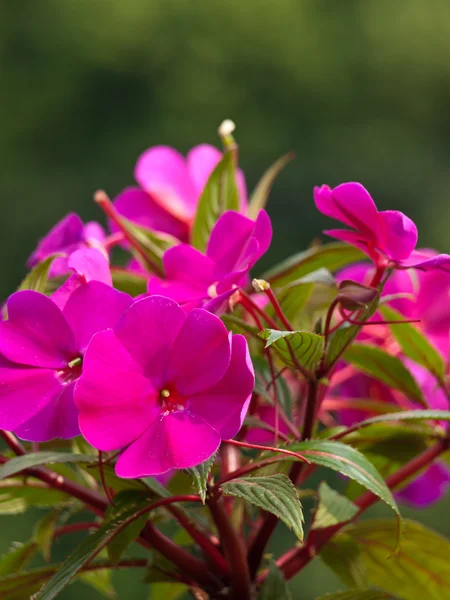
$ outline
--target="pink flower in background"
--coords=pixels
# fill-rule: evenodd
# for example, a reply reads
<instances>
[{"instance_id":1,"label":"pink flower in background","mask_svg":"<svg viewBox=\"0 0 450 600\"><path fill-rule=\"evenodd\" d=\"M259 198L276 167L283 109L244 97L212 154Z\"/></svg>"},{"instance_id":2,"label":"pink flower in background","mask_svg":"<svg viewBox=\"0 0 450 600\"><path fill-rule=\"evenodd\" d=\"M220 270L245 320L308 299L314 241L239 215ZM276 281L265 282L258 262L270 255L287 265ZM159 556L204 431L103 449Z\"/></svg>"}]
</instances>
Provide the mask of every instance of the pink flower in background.
<instances>
[{"instance_id":1,"label":"pink flower in background","mask_svg":"<svg viewBox=\"0 0 450 600\"><path fill-rule=\"evenodd\" d=\"M89 222L84 224L80 217L75 213L70 213L61 220L49 231L45 237L40 240L37 247L27 261L27 265L30 269L51 255L57 253L65 253L67 256L63 257L59 257L53 261L49 273L49 277L56 277L68 273L72 269L68 266L68 255L79 249L91 247L96 248L105 254L102 243L105 237L104 229L97 222Z\"/></svg>"},{"instance_id":2,"label":"pink flower in background","mask_svg":"<svg viewBox=\"0 0 450 600\"><path fill-rule=\"evenodd\" d=\"M188 309L202 305L213 312L220 309L223 303L237 286L245 284L248 272L270 246L272 231L270 219L265 211L261 209L256 222L234 211L228 211L221 216L212 230L205 254L187 244L175 246L166 251L163 258L163 264L166 278L162 280L154 276L149 280L148 289L149 294L159 294L172 298Z\"/></svg>"},{"instance_id":3,"label":"pink flower in background","mask_svg":"<svg viewBox=\"0 0 450 600\"><path fill-rule=\"evenodd\" d=\"M213 146L203 144L190 149L186 158L174 149L166 146L155 146L145 151L139 158L135 168L134 175L139 187L129 187L115 198L114 203L116 209L124 217L146 228L168 233L184 241L188 240L190 226L193 221L199 199L209 177L222 157L222 153ZM240 201L240 210L245 214L247 205L247 195L245 181L242 171L238 170L236 177ZM116 231L116 226L110 222L111 230Z\"/></svg>"},{"instance_id":4,"label":"pink flower in background","mask_svg":"<svg viewBox=\"0 0 450 600\"><path fill-rule=\"evenodd\" d=\"M361 249L372 259L376 266L387 266L391 261L399 268L416 268L424 270L435 268L450 272L450 256L445 254L430 257L415 250L418 234L416 226L411 219L398 210L379 211L367 190L359 183L350 182L342 184L332 189L326 185L314 188L314 197L316 206L320 212L349 226L351 229L341 229L325 230L326 234L337 239L347 242Z\"/></svg>"},{"instance_id":5,"label":"pink flower in background","mask_svg":"<svg viewBox=\"0 0 450 600\"><path fill-rule=\"evenodd\" d=\"M119 476L129 478L161 474L173 468L186 468L194 466L209 458L219 447L221 440L233 437L239 430L246 414L254 383L254 376L246 341L242 335L230 335L219 318L204 310L196 308L187 315L177 303L167 298L154 296L136 301L113 329L96 334L88 347L84 361L82 376L75 388L75 400L80 413L79 420L81 432L92 445L103 452L125 448L116 465L116 471Z\"/></svg>"},{"instance_id":6,"label":"pink flower in background","mask_svg":"<svg viewBox=\"0 0 450 600\"><path fill-rule=\"evenodd\" d=\"M262 444L273 445L275 438L275 432L269 431L256 425L249 427L245 437L247 442L257 444ZM252 415L257 417L261 421L275 429L276 427L276 411L274 406L262 405L258 407L256 414ZM279 416L278 423L278 431L284 434L289 434L289 429L283 420Z\"/></svg>"},{"instance_id":7,"label":"pink flower in background","mask_svg":"<svg viewBox=\"0 0 450 600\"><path fill-rule=\"evenodd\" d=\"M93 281L76 289L66 302L63 311L48 297L35 291L21 291L14 294L7 301L8 320L0 322L0 428L13 431L23 439L33 441L45 441L55 438L67 439L79 434L77 411L73 401L73 388L81 372L81 361L86 347L93 334L100 330L113 326L132 301L131 297L99 282Z\"/></svg>"}]
</instances>

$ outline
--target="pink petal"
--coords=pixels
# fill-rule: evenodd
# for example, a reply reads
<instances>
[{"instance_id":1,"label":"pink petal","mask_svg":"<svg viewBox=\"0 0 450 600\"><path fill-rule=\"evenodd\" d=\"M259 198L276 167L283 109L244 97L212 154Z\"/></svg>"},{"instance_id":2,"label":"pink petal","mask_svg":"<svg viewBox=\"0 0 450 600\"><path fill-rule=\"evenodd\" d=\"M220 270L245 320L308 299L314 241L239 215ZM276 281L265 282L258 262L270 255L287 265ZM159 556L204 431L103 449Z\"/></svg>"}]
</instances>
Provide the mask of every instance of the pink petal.
<instances>
[{"instance_id":1,"label":"pink petal","mask_svg":"<svg viewBox=\"0 0 450 600\"><path fill-rule=\"evenodd\" d=\"M103 227L98 222L94 221L90 221L84 225L83 234L83 238L84 242L88 245L92 244L96 248L95 242L102 242L105 238L105 231Z\"/></svg>"},{"instance_id":2,"label":"pink petal","mask_svg":"<svg viewBox=\"0 0 450 600\"><path fill-rule=\"evenodd\" d=\"M63 368L77 356L77 348L73 334L64 316L51 299L44 295L34 291L27 290L17 292L10 297L7 303L8 315L9 320L0 322L0 352L7 358L12 361L33 366L49 368Z\"/></svg>"},{"instance_id":3,"label":"pink petal","mask_svg":"<svg viewBox=\"0 0 450 600\"><path fill-rule=\"evenodd\" d=\"M250 443L273 445L275 433L255 426L250 428L249 429L245 437L246 441ZM258 407L258 413L256 416L262 421L275 428L276 420L276 416L275 407L266 405ZM278 429L281 433L288 434L289 430L283 419L279 418Z\"/></svg>"},{"instance_id":4,"label":"pink petal","mask_svg":"<svg viewBox=\"0 0 450 600\"><path fill-rule=\"evenodd\" d=\"M136 187L129 187L122 191L114 200L115 207L120 214L127 219L139 225L148 229L170 234L182 240L187 239L187 229L186 224L182 222L175 217L162 206L155 201L150 194ZM109 226L112 232L118 231L117 225L109 220Z\"/></svg>"},{"instance_id":5,"label":"pink petal","mask_svg":"<svg viewBox=\"0 0 450 600\"><path fill-rule=\"evenodd\" d=\"M424 271L428 271L437 269L446 273L450 273L450 255L446 254L440 254L430 258L423 256L418 252L413 252L408 260L401 261L398 265L399 268L415 268Z\"/></svg>"},{"instance_id":6,"label":"pink petal","mask_svg":"<svg viewBox=\"0 0 450 600\"><path fill-rule=\"evenodd\" d=\"M135 169L135 178L139 185L162 207L178 219L184 222L189 222L193 219L197 203L197 197L195 189L190 178L184 157L172 148L164 146L157 146L147 150L139 157Z\"/></svg>"},{"instance_id":7,"label":"pink petal","mask_svg":"<svg viewBox=\"0 0 450 600\"><path fill-rule=\"evenodd\" d=\"M69 439L75 437L80 434L78 423L78 413L73 398L73 394L74 382L73 382L61 388L59 396L58 394L30 419L18 427L13 431L23 440L38 442L45 442L56 438L63 439Z\"/></svg>"},{"instance_id":8,"label":"pink petal","mask_svg":"<svg viewBox=\"0 0 450 600\"><path fill-rule=\"evenodd\" d=\"M206 144L201 144L191 149L187 156L187 167L192 181L196 190L197 197L199 199L212 172L222 158L222 153L213 146ZM240 211L245 213L247 208L247 194L245 178L241 169L237 169L236 180L239 196Z\"/></svg>"},{"instance_id":9,"label":"pink petal","mask_svg":"<svg viewBox=\"0 0 450 600\"><path fill-rule=\"evenodd\" d=\"M220 435L203 420L189 411L185 410L166 414L155 420L143 435L128 447L121 456L116 465L116 472L118 476L126 478L135 478L162 474L173 468L180 469L193 467L205 461L217 450L221 442Z\"/></svg>"},{"instance_id":10,"label":"pink petal","mask_svg":"<svg viewBox=\"0 0 450 600\"><path fill-rule=\"evenodd\" d=\"M450 469L443 463L434 463L425 470L424 472L396 494L399 499L417 508L422 508L430 505L441 499L447 491L450 485Z\"/></svg>"},{"instance_id":11,"label":"pink petal","mask_svg":"<svg viewBox=\"0 0 450 600\"><path fill-rule=\"evenodd\" d=\"M236 435L241 427L247 412L254 386L254 374L253 367L248 350L247 342L242 335L233 335L231 360L227 371L219 382L202 393L189 398L188 407L191 412L200 416L221 434L222 439L229 439Z\"/></svg>"},{"instance_id":12,"label":"pink petal","mask_svg":"<svg viewBox=\"0 0 450 600\"><path fill-rule=\"evenodd\" d=\"M227 329L219 318L202 309L194 309L187 316L185 322L171 348L164 383L169 386L174 385L179 393L186 397L200 392L215 384L223 377L230 363L231 351Z\"/></svg>"},{"instance_id":13,"label":"pink petal","mask_svg":"<svg viewBox=\"0 0 450 600\"><path fill-rule=\"evenodd\" d=\"M163 373L166 366L172 346L186 319L185 313L176 302L161 296L150 296L134 303L131 307L123 316L115 329L116 336L134 359L142 368L146 376L150 377L155 388L161 388Z\"/></svg>"},{"instance_id":14,"label":"pink petal","mask_svg":"<svg viewBox=\"0 0 450 600\"><path fill-rule=\"evenodd\" d=\"M169 249L164 253L163 262L165 273L167 279L185 283L193 287L206 289L214 282L216 277L214 261L200 252L200 251L187 244L180 244Z\"/></svg>"},{"instance_id":15,"label":"pink petal","mask_svg":"<svg viewBox=\"0 0 450 600\"><path fill-rule=\"evenodd\" d=\"M368 242L371 241L366 239L360 232L356 232L351 230L345 230L333 229L331 230L324 230L323 232L324 234L339 240L350 244L358 248L367 254L369 254L368 249Z\"/></svg>"},{"instance_id":16,"label":"pink petal","mask_svg":"<svg viewBox=\"0 0 450 600\"><path fill-rule=\"evenodd\" d=\"M391 260L404 260L409 258L417 243L418 235L417 228L411 219L399 211L389 210L391 211L381 211L378 215L379 231L377 243L379 249L387 255Z\"/></svg>"},{"instance_id":17,"label":"pink petal","mask_svg":"<svg viewBox=\"0 0 450 600\"><path fill-rule=\"evenodd\" d=\"M199 288L184 282L162 280L157 277L151 277L148 282L148 294L152 296L155 295L164 296L173 300L180 304L190 303L194 302L197 306L201 305L204 299L208 298L205 288Z\"/></svg>"},{"instance_id":18,"label":"pink petal","mask_svg":"<svg viewBox=\"0 0 450 600\"><path fill-rule=\"evenodd\" d=\"M114 327L122 315L130 306L133 300L128 294L118 291L102 282L92 281L75 290L66 303L63 313L75 334L79 349L83 352L95 332Z\"/></svg>"},{"instance_id":19,"label":"pink petal","mask_svg":"<svg viewBox=\"0 0 450 600\"><path fill-rule=\"evenodd\" d=\"M362 233L366 237L370 239L376 239L378 222L377 217L378 211L374 202L367 190L359 183L351 182L342 184L332 189L325 185L314 188L314 199L318 210L324 214L345 224Z\"/></svg>"},{"instance_id":20,"label":"pink petal","mask_svg":"<svg viewBox=\"0 0 450 600\"><path fill-rule=\"evenodd\" d=\"M74 395L79 412L79 426L84 437L95 447L103 451L108 451L120 448L128 444L138 437L150 424L159 412L159 407L157 403L158 396L148 379L142 375L142 369L123 347L112 331L108 330L95 335L87 349L81 378L77 382Z\"/></svg>"},{"instance_id":21,"label":"pink petal","mask_svg":"<svg viewBox=\"0 0 450 600\"><path fill-rule=\"evenodd\" d=\"M17 367L13 364L0 357L0 429L14 430L44 408L48 404L60 396L63 388L53 370L21 367Z\"/></svg>"}]
</instances>

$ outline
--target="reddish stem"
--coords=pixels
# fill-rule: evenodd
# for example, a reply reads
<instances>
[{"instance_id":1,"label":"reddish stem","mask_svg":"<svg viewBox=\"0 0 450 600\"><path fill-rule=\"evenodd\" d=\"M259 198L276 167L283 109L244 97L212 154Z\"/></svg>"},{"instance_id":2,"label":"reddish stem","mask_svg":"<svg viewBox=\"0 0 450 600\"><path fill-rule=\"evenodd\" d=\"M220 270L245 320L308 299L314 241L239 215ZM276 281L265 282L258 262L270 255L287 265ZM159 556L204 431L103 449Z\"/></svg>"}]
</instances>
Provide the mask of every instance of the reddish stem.
<instances>
[{"instance_id":1,"label":"reddish stem","mask_svg":"<svg viewBox=\"0 0 450 600\"><path fill-rule=\"evenodd\" d=\"M293 327L285 315L279 302L272 290L268 288L264 290L271 303L274 308L275 312L283 325L289 331L293 331Z\"/></svg>"},{"instance_id":2,"label":"reddish stem","mask_svg":"<svg viewBox=\"0 0 450 600\"><path fill-rule=\"evenodd\" d=\"M300 454L289 450L280 448L267 446L248 443L235 440L227 440L223 443L230 444L236 446L266 451L270 451L287 455L292 456L307 464L311 464L308 460Z\"/></svg>"}]
</instances>

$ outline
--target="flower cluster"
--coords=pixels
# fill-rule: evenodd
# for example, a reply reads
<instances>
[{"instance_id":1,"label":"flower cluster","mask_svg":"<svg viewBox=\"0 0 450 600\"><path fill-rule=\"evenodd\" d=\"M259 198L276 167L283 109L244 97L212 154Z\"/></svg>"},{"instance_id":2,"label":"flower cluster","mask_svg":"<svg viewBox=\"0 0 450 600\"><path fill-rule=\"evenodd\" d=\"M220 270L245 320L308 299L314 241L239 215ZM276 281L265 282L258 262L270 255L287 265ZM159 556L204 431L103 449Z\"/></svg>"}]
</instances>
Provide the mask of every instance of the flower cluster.
<instances>
[{"instance_id":1,"label":"flower cluster","mask_svg":"<svg viewBox=\"0 0 450 600\"><path fill-rule=\"evenodd\" d=\"M126 188L108 206L108 233L97 223L84 224L77 214L68 214L39 243L29 260L28 285L7 299L0 324L0 428L11 431L24 440L38 442L82 436L101 453L114 453L116 474L124 478L138 478L194 467L214 455L224 439L253 446L311 437L314 423L308 423L307 390L310 380L329 378L312 413L325 425L351 427L372 415L418 407L401 385L396 390L372 370L345 358L348 344L341 344L337 355L327 363L334 342L345 329L353 326L358 344L367 345L401 361L430 409L448 409L447 371L438 375L406 352L391 331L388 318L383 321L382 305L395 310L397 315L427 339L441 359L448 366L450 318L450 256L416 248L418 232L412 220L398 210L378 211L368 192L359 183L344 183L332 189L324 185L313 190L317 210L351 228L324 232L355 248L353 261L342 260L337 248L330 274L321 263L321 247L316 248L318 270L305 271L305 264L289 261L252 290L250 272L268 250L272 239L271 221L259 198L257 212L249 210L244 176L234 163L228 186L234 187L237 204L222 198L223 180L211 196L208 215L196 208L234 147L225 147L224 153L206 144L191 149L186 158L167 146L149 148L137 161L134 176L139 186ZM450 470L437 462L400 492L402 498L421 506L437 499L450 481ZM119 245L133 256L126 267L115 264L115 247ZM34 285L33 272L46 263L47 288ZM209 231L205 246L195 245L195 230L201 225ZM288 409L279 397L297 398ZM444 424L430 421L430 428L445 430ZM303 269L300 278L295 275L298 265ZM265 349L257 333L267 340Z\"/></svg>"}]
</instances>

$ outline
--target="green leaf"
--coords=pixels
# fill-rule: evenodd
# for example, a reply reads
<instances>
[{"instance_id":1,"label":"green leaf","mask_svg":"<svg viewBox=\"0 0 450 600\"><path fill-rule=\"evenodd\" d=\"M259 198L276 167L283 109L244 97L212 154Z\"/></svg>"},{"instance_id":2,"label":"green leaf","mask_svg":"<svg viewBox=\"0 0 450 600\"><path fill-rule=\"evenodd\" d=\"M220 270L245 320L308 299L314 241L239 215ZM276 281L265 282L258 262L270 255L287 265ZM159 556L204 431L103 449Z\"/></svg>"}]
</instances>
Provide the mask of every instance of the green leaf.
<instances>
[{"instance_id":1,"label":"green leaf","mask_svg":"<svg viewBox=\"0 0 450 600\"><path fill-rule=\"evenodd\" d=\"M127 293L133 297L146 293L148 279L144 276L119 268L115 267L111 269L113 281L113 286L118 290Z\"/></svg>"},{"instance_id":2,"label":"green leaf","mask_svg":"<svg viewBox=\"0 0 450 600\"><path fill-rule=\"evenodd\" d=\"M300 454L313 463L329 468L342 474L357 482L380 498L384 502L400 517L399 509L391 492L380 474L365 456L351 446L338 442L326 440L308 440L303 442L298 442L285 447L287 449ZM297 460L293 457L282 457L279 453L280 460Z\"/></svg>"},{"instance_id":3,"label":"green leaf","mask_svg":"<svg viewBox=\"0 0 450 600\"><path fill-rule=\"evenodd\" d=\"M45 560L49 563L51 556L51 547L54 535L60 514L60 510L55 510L46 514L35 526L34 537L35 541L42 553Z\"/></svg>"},{"instance_id":4,"label":"green leaf","mask_svg":"<svg viewBox=\"0 0 450 600\"><path fill-rule=\"evenodd\" d=\"M103 596L109 599L114 600L117 596L112 583L112 569L101 569L97 570L84 572L79 575L79 580L88 585L97 591Z\"/></svg>"},{"instance_id":5,"label":"green leaf","mask_svg":"<svg viewBox=\"0 0 450 600\"><path fill-rule=\"evenodd\" d=\"M270 559L269 566L269 570L267 578L266 578L258 596L258 600L292 600L292 595L281 571L276 565L274 561Z\"/></svg>"},{"instance_id":6,"label":"green leaf","mask_svg":"<svg viewBox=\"0 0 450 600\"><path fill-rule=\"evenodd\" d=\"M384 414L371 417L360 422L351 427L352 432L376 423L387 422L393 422L415 420L430 420L443 421L441 420L450 421L450 411L429 409L427 410L420 410L402 411Z\"/></svg>"},{"instance_id":7,"label":"green leaf","mask_svg":"<svg viewBox=\"0 0 450 600\"><path fill-rule=\"evenodd\" d=\"M272 380L272 377L269 366L266 360L258 356L253 356L252 361L255 373L255 387L254 391L272 404L274 403L272 392L274 391L271 384ZM292 420L292 413L293 409L291 392L287 383L283 376L277 378L275 383L277 394L277 398L280 405L289 419Z\"/></svg>"},{"instance_id":8,"label":"green leaf","mask_svg":"<svg viewBox=\"0 0 450 600\"><path fill-rule=\"evenodd\" d=\"M48 507L66 502L70 499L66 494L58 490L46 488L43 484L42 488L38 487L28 487L20 480L13 479L0 484L0 515L7 514L19 514L24 512L32 506L39 507Z\"/></svg>"},{"instance_id":9,"label":"green leaf","mask_svg":"<svg viewBox=\"0 0 450 600\"><path fill-rule=\"evenodd\" d=\"M20 543L15 543L8 552L0 557L0 579L4 576L12 574L21 571L26 564L33 558L37 550L37 545L33 540L24 544ZM1 585L0 587L0 591L1 593ZM0 593L0 598L2 597Z\"/></svg>"},{"instance_id":10,"label":"green leaf","mask_svg":"<svg viewBox=\"0 0 450 600\"><path fill-rule=\"evenodd\" d=\"M277 288L282 287L308 274L321 268L324 268L333 273L352 263L368 259L358 248L342 243L331 243L311 248L301 253L294 255L264 274L261 278L271 283L272 287Z\"/></svg>"},{"instance_id":11,"label":"green leaf","mask_svg":"<svg viewBox=\"0 0 450 600\"><path fill-rule=\"evenodd\" d=\"M155 583L150 586L150 600L176 600L182 596L189 588L184 584L171 582L169 583Z\"/></svg>"},{"instance_id":12,"label":"green leaf","mask_svg":"<svg viewBox=\"0 0 450 600\"><path fill-rule=\"evenodd\" d=\"M287 164L295 158L294 153L288 153L282 156L269 167L258 182L250 198L248 210L248 217L252 219L256 219L258 212L266 206L273 184L278 176Z\"/></svg>"},{"instance_id":13,"label":"green leaf","mask_svg":"<svg viewBox=\"0 0 450 600\"><path fill-rule=\"evenodd\" d=\"M111 510L109 517L105 519L101 527L96 531L90 534L75 550L36 597L36 600L53 600L67 586L86 564L113 540L114 536L128 527L136 518L136 514L149 503L148 495L136 492L130 495L126 493L121 498L120 494L115 497L115 505Z\"/></svg>"},{"instance_id":14,"label":"green leaf","mask_svg":"<svg viewBox=\"0 0 450 600\"><path fill-rule=\"evenodd\" d=\"M298 365L310 371L314 371L323 355L324 349L324 337L315 333L296 331L291 332L266 329L259 333L260 337L266 340L265 349L273 345L283 362L290 367L296 369Z\"/></svg>"},{"instance_id":15,"label":"green leaf","mask_svg":"<svg viewBox=\"0 0 450 600\"><path fill-rule=\"evenodd\" d=\"M324 365L327 371L337 362L343 353L358 335L362 329L363 325L351 325L346 323L331 335L329 342L328 342L325 356ZM381 291L366 308L356 313L358 322L367 322L377 310Z\"/></svg>"},{"instance_id":16,"label":"green leaf","mask_svg":"<svg viewBox=\"0 0 450 600\"><path fill-rule=\"evenodd\" d=\"M98 462L98 457L96 456L78 454L61 452L43 451L42 452L32 453L10 459L7 463L0 467L0 480L5 479L22 471L29 468L55 463L89 463Z\"/></svg>"},{"instance_id":17,"label":"green leaf","mask_svg":"<svg viewBox=\"0 0 450 600\"><path fill-rule=\"evenodd\" d=\"M361 371L388 385L390 388L398 390L405 394L408 398L414 400L423 406L427 407L422 391L413 376L404 364L400 358L392 355L380 348L366 344L354 343L343 353L343 359L352 364Z\"/></svg>"},{"instance_id":18,"label":"green leaf","mask_svg":"<svg viewBox=\"0 0 450 600\"><path fill-rule=\"evenodd\" d=\"M0 598L3 600L24 600L32 597L34 592L36 592L42 585L46 581L55 573L57 566L50 566L39 568L20 573L14 573L6 575L0 575Z\"/></svg>"},{"instance_id":19,"label":"green leaf","mask_svg":"<svg viewBox=\"0 0 450 600\"><path fill-rule=\"evenodd\" d=\"M319 494L319 503L312 526L313 529L325 528L330 526L349 521L358 513L358 507L345 497L329 487L326 482L321 482L318 490Z\"/></svg>"},{"instance_id":20,"label":"green leaf","mask_svg":"<svg viewBox=\"0 0 450 600\"><path fill-rule=\"evenodd\" d=\"M383 592L368 589L366 590L351 590L339 592L332 593L322 596L317 600L384 600L388 599L388 595Z\"/></svg>"},{"instance_id":21,"label":"green leaf","mask_svg":"<svg viewBox=\"0 0 450 600\"><path fill-rule=\"evenodd\" d=\"M277 475L261 477L256 476L237 479L224 483L221 487L224 494L241 498L254 505L277 516L281 520L290 528L291 528L301 541L303 538L303 514L301 504L296 490L292 483L287 476L278 473Z\"/></svg>"},{"instance_id":22,"label":"green leaf","mask_svg":"<svg viewBox=\"0 0 450 600\"><path fill-rule=\"evenodd\" d=\"M217 451L211 457L196 467L191 468L187 470L189 474L193 477L197 486L198 492L202 500L203 504L205 504L207 489L207 484L208 478L217 456Z\"/></svg>"},{"instance_id":23,"label":"green leaf","mask_svg":"<svg viewBox=\"0 0 450 600\"><path fill-rule=\"evenodd\" d=\"M358 544L361 558L367 571L368 583L406 600L447 600L450 596L450 541L431 530L416 522L410 521L405 522L405 534L400 548L395 555L391 554L390 549L396 537L396 523L389 520L370 520L346 527L339 536L345 536Z\"/></svg>"},{"instance_id":24,"label":"green leaf","mask_svg":"<svg viewBox=\"0 0 450 600\"><path fill-rule=\"evenodd\" d=\"M141 531L144 527L148 517L147 515L143 515L143 516L133 521L113 538L107 547L107 553L110 560L114 563L118 563L127 549L138 536ZM128 493L131 500L134 496L135 492L130 490L119 493L122 502ZM115 511L110 508L107 514L107 518Z\"/></svg>"},{"instance_id":25,"label":"green leaf","mask_svg":"<svg viewBox=\"0 0 450 600\"><path fill-rule=\"evenodd\" d=\"M444 381L446 373L446 365L444 359L434 346L430 343L422 332L411 323L389 324L390 330L402 349L403 354L423 366L437 377L438 380ZM404 316L400 313L387 306L382 306L379 310L387 320L404 320Z\"/></svg>"},{"instance_id":26,"label":"green leaf","mask_svg":"<svg viewBox=\"0 0 450 600\"><path fill-rule=\"evenodd\" d=\"M347 536L339 534L335 534L327 544L320 550L320 557L327 567L331 569L348 587L364 588L368 587L368 579L366 567L362 559L358 544L353 540Z\"/></svg>"},{"instance_id":27,"label":"green leaf","mask_svg":"<svg viewBox=\"0 0 450 600\"><path fill-rule=\"evenodd\" d=\"M193 225L191 242L194 247L203 252L205 251L212 230L215 224L222 214L229 210L239 210L239 200L235 174L235 164L232 152L225 152L222 159L215 168L210 176L200 197L195 218Z\"/></svg>"},{"instance_id":28,"label":"green leaf","mask_svg":"<svg viewBox=\"0 0 450 600\"><path fill-rule=\"evenodd\" d=\"M36 265L26 276L20 285L17 291L26 290L33 290L41 293L45 293L48 280L48 275L52 262L57 258L64 255L60 253L55 253L45 259Z\"/></svg>"}]
</instances>

